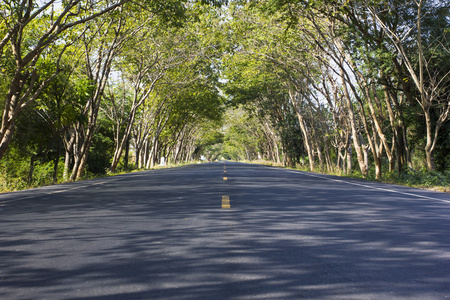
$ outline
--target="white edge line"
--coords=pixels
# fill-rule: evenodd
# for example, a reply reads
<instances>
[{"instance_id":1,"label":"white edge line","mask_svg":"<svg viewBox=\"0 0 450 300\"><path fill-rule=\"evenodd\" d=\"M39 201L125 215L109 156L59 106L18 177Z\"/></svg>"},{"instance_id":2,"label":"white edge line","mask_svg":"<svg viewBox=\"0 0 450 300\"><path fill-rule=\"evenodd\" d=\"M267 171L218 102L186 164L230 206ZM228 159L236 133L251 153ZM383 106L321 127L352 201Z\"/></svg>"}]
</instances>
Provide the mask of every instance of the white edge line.
<instances>
[{"instance_id":1,"label":"white edge line","mask_svg":"<svg viewBox=\"0 0 450 300\"><path fill-rule=\"evenodd\" d=\"M335 179L327 177L315 175L305 172L301 171L289 170L284 170L291 173L296 173L296 174L309 176L332 181L344 183L352 185L361 186L366 188L373 189L381 190L390 192L395 193L422 198L434 200L443 202L450 203L450 201L421 195L411 193L407 193L393 190L384 188L375 187L367 185L356 183L338 179ZM282 169L274 167L267 166L265 166L273 169L282 170L284 169Z\"/></svg>"}]
</instances>

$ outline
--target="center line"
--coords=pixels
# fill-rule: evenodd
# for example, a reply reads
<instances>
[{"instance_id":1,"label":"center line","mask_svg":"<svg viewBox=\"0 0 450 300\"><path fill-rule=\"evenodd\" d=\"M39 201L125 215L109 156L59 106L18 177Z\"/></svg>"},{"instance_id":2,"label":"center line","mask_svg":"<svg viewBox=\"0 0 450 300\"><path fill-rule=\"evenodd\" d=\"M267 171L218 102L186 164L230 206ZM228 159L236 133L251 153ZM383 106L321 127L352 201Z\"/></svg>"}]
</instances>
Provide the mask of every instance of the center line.
<instances>
[{"instance_id":1,"label":"center line","mask_svg":"<svg viewBox=\"0 0 450 300\"><path fill-rule=\"evenodd\" d=\"M222 196L222 209L229 209L230 207L230 203L229 196Z\"/></svg>"}]
</instances>

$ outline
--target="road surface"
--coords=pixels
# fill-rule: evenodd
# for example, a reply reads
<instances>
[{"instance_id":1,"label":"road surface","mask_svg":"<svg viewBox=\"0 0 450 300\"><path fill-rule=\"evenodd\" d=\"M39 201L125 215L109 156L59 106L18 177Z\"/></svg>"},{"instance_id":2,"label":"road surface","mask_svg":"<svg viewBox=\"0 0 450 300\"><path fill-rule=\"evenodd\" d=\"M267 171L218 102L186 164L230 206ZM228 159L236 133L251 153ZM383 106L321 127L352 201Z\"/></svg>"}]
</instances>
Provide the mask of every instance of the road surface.
<instances>
[{"instance_id":1,"label":"road surface","mask_svg":"<svg viewBox=\"0 0 450 300\"><path fill-rule=\"evenodd\" d=\"M88 299L97 300L138 299L450 299L450 194L429 191L268 167L227 162L196 165L170 169L142 172L0 195L0 299Z\"/></svg>"}]
</instances>

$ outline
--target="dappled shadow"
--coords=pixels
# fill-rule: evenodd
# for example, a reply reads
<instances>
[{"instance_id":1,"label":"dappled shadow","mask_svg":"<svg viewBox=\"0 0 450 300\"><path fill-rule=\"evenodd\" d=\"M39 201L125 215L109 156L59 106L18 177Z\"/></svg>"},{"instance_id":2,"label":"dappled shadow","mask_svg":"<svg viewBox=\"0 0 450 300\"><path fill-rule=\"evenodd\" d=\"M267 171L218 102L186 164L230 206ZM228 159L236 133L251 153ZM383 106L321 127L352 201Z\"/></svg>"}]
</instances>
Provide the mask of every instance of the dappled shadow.
<instances>
[{"instance_id":1,"label":"dappled shadow","mask_svg":"<svg viewBox=\"0 0 450 300\"><path fill-rule=\"evenodd\" d=\"M33 198L8 202L0 212L0 298L8 299L204 299L213 297L219 299L440 299L450 294L450 204L355 186L344 186L336 182L325 182L315 178L238 164L227 164L227 183L222 180L223 167L220 163L141 173L132 176L55 194L42 193ZM221 195L230 195L231 210L220 210Z\"/></svg>"}]
</instances>

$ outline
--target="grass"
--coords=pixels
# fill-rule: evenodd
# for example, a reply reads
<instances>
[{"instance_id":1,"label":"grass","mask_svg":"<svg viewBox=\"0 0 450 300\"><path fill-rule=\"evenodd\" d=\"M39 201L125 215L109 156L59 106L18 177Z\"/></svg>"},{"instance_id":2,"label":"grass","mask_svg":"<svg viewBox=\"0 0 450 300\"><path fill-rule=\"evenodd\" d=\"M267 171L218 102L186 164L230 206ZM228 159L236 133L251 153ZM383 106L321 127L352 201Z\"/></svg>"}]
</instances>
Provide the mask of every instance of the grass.
<instances>
[{"instance_id":1,"label":"grass","mask_svg":"<svg viewBox=\"0 0 450 300\"><path fill-rule=\"evenodd\" d=\"M364 178L360 172L355 171L350 174L346 174L343 172L336 171L332 172L328 172L325 170L321 171L317 170L311 171L314 173L332 175L359 179L371 181L375 181L411 187L431 190L450 193L450 170L445 171L444 173L433 171L429 171L423 168L419 170L409 169L401 173L395 172L385 172L383 175L381 180L376 180L374 174L369 174L368 178ZM281 164L268 161L258 160L253 161L244 161L242 162L257 164L266 165L302 171L311 172L307 166L289 167L285 167Z\"/></svg>"},{"instance_id":2,"label":"grass","mask_svg":"<svg viewBox=\"0 0 450 300\"><path fill-rule=\"evenodd\" d=\"M376 180L372 174L368 178L364 178L360 172L355 172L347 175L342 172L328 172L315 170L314 173L331 175L354 178L372 181L376 181L393 184L438 191L450 193L450 169L443 173L437 172L430 172L425 169L415 170L410 168L404 172L389 172L383 174L382 180ZM0 193L3 193L34 188L42 186L55 184L50 182L46 184L27 186L26 182L18 178L8 179L0 177ZM99 174L86 174L79 180L87 180L97 178L101 178L148 170L146 169L135 169L128 171L121 171L113 173ZM291 167L283 167L282 163L277 163L261 160L253 161L241 161L245 163L259 164L302 171L311 172L307 166L299 166L295 168ZM170 163L164 166L156 166L150 169L151 170L172 168L187 165L199 163L198 161L188 163L172 164ZM60 179L57 184L67 182Z\"/></svg>"},{"instance_id":3,"label":"grass","mask_svg":"<svg viewBox=\"0 0 450 300\"><path fill-rule=\"evenodd\" d=\"M388 173L384 176L383 181L389 183L397 184L414 187L427 189L450 193L450 171L448 170L443 173L432 171L431 172L424 169L419 170L409 169L404 172L399 173L395 172Z\"/></svg>"},{"instance_id":4,"label":"grass","mask_svg":"<svg viewBox=\"0 0 450 300\"><path fill-rule=\"evenodd\" d=\"M43 186L47 186L69 182L61 178L55 183L50 180L50 179L44 183L36 184L28 185L25 178L9 178L7 174L1 173L0 176L0 193L5 193L35 188ZM183 163L175 164L169 163L163 166L159 165L155 166L150 169L132 169L128 171L121 170L113 173L111 172L107 172L103 174L86 173L80 178L75 181L91 180L90 179L102 178L132 173L151 170L164 169L178 167L186 165L195 164L199 163L198 161L194 161L189 163Z\"/></svg>"}]
</instances>

